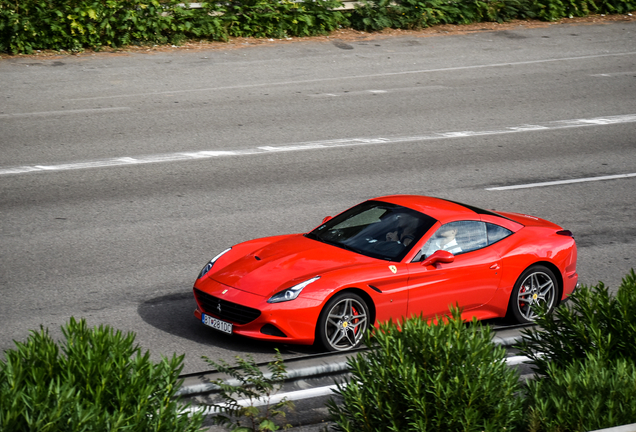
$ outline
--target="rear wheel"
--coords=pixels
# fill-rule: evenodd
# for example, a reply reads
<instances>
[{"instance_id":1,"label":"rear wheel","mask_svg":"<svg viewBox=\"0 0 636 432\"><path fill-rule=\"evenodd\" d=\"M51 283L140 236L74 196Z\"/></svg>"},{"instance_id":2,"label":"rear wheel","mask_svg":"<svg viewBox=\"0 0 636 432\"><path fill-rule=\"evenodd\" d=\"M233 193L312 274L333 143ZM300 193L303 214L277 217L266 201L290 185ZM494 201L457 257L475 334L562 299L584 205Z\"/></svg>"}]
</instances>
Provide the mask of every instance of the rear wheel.
<instances>
[{"instance_id":1,"label":"rear wheel","mask_svg":"<svg viewBox=\"0 0 636 432\"><path fill-rule=\"evenodd\" d=\"M525 270L518 279L511 294L509 305L509 313L518 323L526 323L535 321L537 317L537 304L546 305L549 312L553 310L557 303L558 283L556 278L551 270L544 266L538 265L534 265Z\"/></svg>"},{"instance_id":2,"label":"rear wheel","mask_svg":"<svg viewBox=\"0 0 636 432\"><path fill-rule=\"evenodd\" d=\"M346 292L338 294L328 301L320 314L317 325L317 338L324 348L330 351L345 351L353 349L360 345L369 326L369 310L364 300L359 296L353 293Z\"/></svg>"}]
</instances>

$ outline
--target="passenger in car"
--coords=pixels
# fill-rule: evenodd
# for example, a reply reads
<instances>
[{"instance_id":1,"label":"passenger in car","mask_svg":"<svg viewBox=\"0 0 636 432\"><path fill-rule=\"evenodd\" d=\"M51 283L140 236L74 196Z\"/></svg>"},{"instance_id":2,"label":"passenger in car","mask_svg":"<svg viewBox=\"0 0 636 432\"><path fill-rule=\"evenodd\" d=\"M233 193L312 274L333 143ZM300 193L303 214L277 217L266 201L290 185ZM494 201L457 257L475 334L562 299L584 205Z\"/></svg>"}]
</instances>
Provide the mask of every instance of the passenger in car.
<instances>
[{"instance_id":1,"label":"passenger in car","mask_svg":"<svg viewBox=\"0 0 636 432\"><path fill-rule=\"evenodd\" d=\"M445 250L455 254L462 252L461 248L457 242L456 237L458 230L456 227L450 226L448 224L443 226L439 229L428 243L428 247L426 250L425 257L429 256L438 250Z\"/></svg>"}]
</instances>

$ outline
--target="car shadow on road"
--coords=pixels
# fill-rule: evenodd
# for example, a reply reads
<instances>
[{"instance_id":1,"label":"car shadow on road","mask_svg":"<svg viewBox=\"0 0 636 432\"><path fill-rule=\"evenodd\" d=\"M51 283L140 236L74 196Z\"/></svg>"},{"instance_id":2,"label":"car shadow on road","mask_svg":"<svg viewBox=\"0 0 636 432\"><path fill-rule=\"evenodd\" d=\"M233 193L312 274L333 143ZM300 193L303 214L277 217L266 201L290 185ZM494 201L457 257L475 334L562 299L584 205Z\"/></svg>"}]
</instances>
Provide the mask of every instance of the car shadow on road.
<instances>
[{"instance_id":1,"label":"car shadow on road","mask_svg":"<svg viewBox=\"0 0 636 432\"><path fill-rule=\"evenodd\" d=\"M276 348L283 354L291 354L304 355L316 353L320 351L312 346L301 346L277 344L253 340L235 335L227 335L206 327L194 317L193 313L196 307L192 292L180 292L180 293L165 295L151 298L141 303L138 307L138 315L148 324L158 329L174 336L212 347L217 347L238 352L255 353L273 353Z\"/></svg>"}]
</instances>

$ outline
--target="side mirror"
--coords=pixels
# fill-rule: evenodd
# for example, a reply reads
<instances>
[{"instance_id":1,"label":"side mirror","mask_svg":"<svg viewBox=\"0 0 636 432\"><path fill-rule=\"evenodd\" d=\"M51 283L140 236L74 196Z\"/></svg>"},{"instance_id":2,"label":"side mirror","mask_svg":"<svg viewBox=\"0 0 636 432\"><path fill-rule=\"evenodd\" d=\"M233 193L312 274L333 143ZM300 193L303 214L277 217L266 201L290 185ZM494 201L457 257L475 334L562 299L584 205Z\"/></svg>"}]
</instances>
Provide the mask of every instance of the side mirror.
<instances>
[{"instance_id":1,"label":"side mirror","mask_svg":"<svg viewBox=\"0 0 636 432\"><path fill-rule=\"evenodd\" d=\"M324 223L330 220L331 218L332 220L332 216L327 216L323 219L322 223Z\"/></svg>"},{"instance_id":2,"label":"side mirror","mask_svg":"<svg viewBox=\"0 0 636 432\"><path fill-rule=\"evenodd\" d=\"M454 261L455 256L451 252L443 250L438 250L421 262L421 265L424 266L432 265L439 262L442 263L450 263Z\"/></svg>"}]
</instances>

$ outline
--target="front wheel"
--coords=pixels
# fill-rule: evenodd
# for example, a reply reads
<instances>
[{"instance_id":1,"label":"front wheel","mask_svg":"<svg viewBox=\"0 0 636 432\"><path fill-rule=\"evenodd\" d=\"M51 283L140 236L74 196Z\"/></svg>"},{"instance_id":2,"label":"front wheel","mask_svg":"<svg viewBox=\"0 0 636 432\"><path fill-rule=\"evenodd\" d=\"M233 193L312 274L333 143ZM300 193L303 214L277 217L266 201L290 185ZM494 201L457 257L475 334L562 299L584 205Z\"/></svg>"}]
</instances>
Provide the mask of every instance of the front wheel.
<instances>
[{"instance_id":1,"label":"front wheel","mask_svg":"<svg viewBox=\"0 0 636 432\"><path fill-rule=\"evenodd\" d=\"M551 270L544 266L538 265L534 265L525 270L518 279L511 294L509 305L509 312L516 321L520 323L527 323L535 321L537 317L537 305L546 305L548 312L551 312L557 304L558 284L556 278Z\"/></svg>"},{"instance_id":2,"label":"front wheel","mask_svg":"<svg viewBox=\"0 0 636 432\"><path fill-rule=\"evenodd\" d=\"M346 292L338 294L328 301L320 314L317 325L317 339L327 351L345 351L353 349L360 345L365 334L369 326L369 310L364 300L359 296L353 293Z\"/></svg>"}]
</instances>

